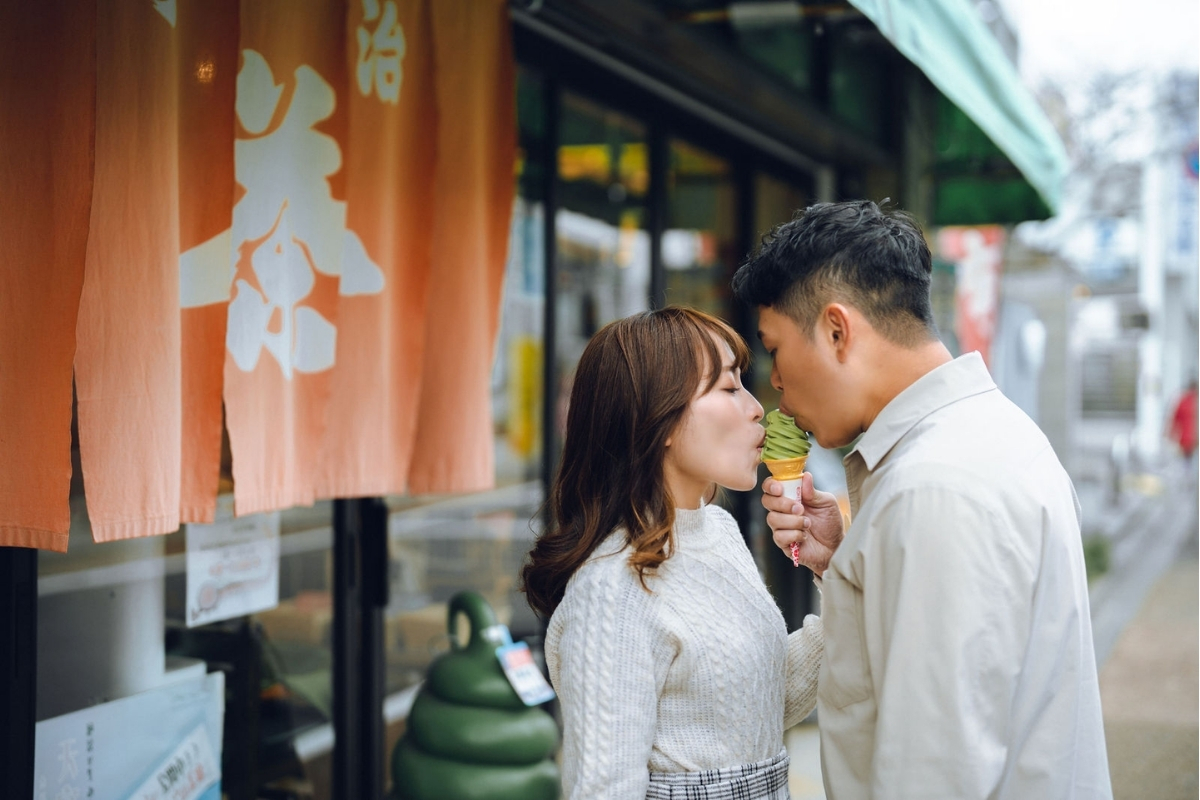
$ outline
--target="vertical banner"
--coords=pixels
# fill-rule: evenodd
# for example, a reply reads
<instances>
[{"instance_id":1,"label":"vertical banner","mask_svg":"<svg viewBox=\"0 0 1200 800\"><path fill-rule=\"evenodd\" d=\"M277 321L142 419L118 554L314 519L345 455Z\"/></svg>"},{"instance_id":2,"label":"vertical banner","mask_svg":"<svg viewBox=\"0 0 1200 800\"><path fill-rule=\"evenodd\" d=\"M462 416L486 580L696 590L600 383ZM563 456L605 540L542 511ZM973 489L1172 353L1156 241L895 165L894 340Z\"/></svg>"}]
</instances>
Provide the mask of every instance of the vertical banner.
<instances>
[{"instance_id":1,"label":"vertical banner","mask_svg":"<svg viewBox=\"0 0 1200 800\"><path fill-rule=\"evenodd\" d=\"M179 38L179 250L182 406L180 513L182 522L212 522L217 498L221 447L223 374L225 359L226 317L232 279L233 254L231 228L235 188L234 181L235 81L238 65L239 0L179 0L177 7L177 34Z\"/></svg>"},{"instance_id":2,"label":"vertical banner","mask_svg":"<svg viewBox=\"0 0 1200 800\"><path fill-rule=\"evenodd\" d=\"M97 3L95 172L83 288L77 321L75 367L81 460L93 537L99 542L175 531L179 523L181 414L179 283L178 96L176 22L174 3Z\"/></svg>"},{"instance_id":3,"label":"vertical banner","mask_svg":"<svg viewBox=\"0 0 1200 800\"><path fill-rule=\"evenodd\" d=\"M347 83L344 40L345 4L336 0L315 0L301 4L282 0L243 0L241 11L241 54L236 91L237 139L235 143L236 200L232 229L235 269L227 322L225 378L226 421L232 450L237 514L312 504L337 341L338 288L347 236L344 163L346 112L337 90ZM353 266L367 275L359 279L379 283L378 267L368 261Z\"/></svg>"},{"instance_id":4,"label":"vertical banner","mask_svg":"<svg viewBox=\"0 0 1200 800\"><path fill-rule=\"evenodd\" d=\"M0 545L66 551L70 518L68 504L71 471L71 393L76 317L82 284L92 188L92 156L95 104L95 5L55 0L42 3L0 3L0 206L0 416Z\"/></svg>"},{"instance_id":5,"label":"vertical banner","mask_svg":"<svg viewBox=\"0 0 1200 800\"><path fill-rule=\"evenodd\" d=\"M937 236L939 256L955 264L956 284L955 294L956 330L961 352L978 351L986 363L990 364L991 346L995 335L1000 297L1000 286L1005 238L1005 230L999 226L982 226L978 227L949 227L941 229Z\"/></svg>"},{"instance_id":6,"label":"vertical banner","mask_svg":"<svg viewBox=\"0 0 1200 800\"><path fill-rule=\"evenodd\" d=\"M434 94L433 45L428 1L349 0L346 33L350 82L344 94L349 115L348 147L345 156L347 216L340 294L337 352L322 467L320 496L341 497L402 492L406 486L415 436L425 336L425 300L429 280L436 134L438 122Z\"/></svg>"},{"instance_id":7,"label":"vertical banner","mask_svg":"<svg viewBox=\"0 0 1200 800\"><path fill-rule=\"evenodd\" d=\"M426 353L422 373L420 416L409 486L411 493L477 491L494 485L494 447L489 380L498 325L500 298L514 192L516 151L515 72L507 7L503 0L441 0L431 3L434 40L438 131L431 275L426 312Z\"/></svg>"}]
</instances>

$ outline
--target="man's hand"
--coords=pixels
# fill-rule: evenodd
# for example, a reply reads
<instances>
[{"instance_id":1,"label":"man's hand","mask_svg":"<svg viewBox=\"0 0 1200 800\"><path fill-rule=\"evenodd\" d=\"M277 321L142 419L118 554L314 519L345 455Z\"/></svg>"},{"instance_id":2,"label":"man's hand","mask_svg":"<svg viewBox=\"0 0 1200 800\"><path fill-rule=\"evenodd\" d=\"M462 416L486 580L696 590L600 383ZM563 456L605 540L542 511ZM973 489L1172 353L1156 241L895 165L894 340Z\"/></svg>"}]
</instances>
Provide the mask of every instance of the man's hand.
<instances>
[{"instance_id":1,"label":"man's hand","mask_svg":"<svg viewBox=\"0 0 1200 800\"><path fill-rule=\"evenodd\" d=\"M835 494L815 490L811 474L806 472L803 476L800 493L801 502L782 496L782 484L770 476L763 483L762 505L768 512L766 520L773 533L774 542L791 559L791 543L799 544L798 556L800 561L818 575L822 575L844 535L844 522Z\"/></svg>"}]
</instances>

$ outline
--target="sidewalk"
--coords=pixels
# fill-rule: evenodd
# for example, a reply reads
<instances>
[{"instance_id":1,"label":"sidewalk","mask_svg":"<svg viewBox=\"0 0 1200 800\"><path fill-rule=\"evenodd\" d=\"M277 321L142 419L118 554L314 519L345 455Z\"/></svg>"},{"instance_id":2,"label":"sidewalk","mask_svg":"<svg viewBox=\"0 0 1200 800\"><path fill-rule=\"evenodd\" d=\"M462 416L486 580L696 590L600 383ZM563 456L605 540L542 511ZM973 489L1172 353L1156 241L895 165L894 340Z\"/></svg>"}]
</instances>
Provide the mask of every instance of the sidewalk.
<instances>
[{"instance_id":1,"label":"sidewalk","mask_svg":"<svg viewBox=\"0 0 1200 800\"><path fill-rule=\"evenodd\" d=\"M785 732L785 746L791 759L789 770L789 788L791 800L825 800L820 760L820 747L818 730L816 722L806 722Z\"/></svg>"},{"instance_id":2,"label":"sidewalk","mask_svg":"<svg viewBox=\"0 0 1200 800\"><path fill-rule=\"evenodd\" d=\"M1200 682L1198 592L1200 588L1200 567L1194 538L1176 562L1160 577L1118 639L1099 676L1110 765L1115 800L1171 800L1198 797L1198 770Z\"/></svg>"}]
</instances>

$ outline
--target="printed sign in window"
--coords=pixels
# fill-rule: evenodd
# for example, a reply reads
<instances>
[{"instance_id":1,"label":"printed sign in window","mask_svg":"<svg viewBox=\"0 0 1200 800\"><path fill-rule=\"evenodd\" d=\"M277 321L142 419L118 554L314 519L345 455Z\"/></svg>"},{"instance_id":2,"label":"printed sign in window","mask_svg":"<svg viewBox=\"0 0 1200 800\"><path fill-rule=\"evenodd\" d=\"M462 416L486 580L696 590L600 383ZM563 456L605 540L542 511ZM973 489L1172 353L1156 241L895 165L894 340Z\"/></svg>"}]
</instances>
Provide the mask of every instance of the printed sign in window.
<instances>
[{"instance_id":1,"label":"printed sign in window","mask_svg":"<svg viewBox=\"0 0 1200 800\"><path fill-rule=\"evenodd\" d=\"M192 627L277 607L279 593L280 517L278 511L233 518L232 496L223 496L219 499L215 520L213 524L188 524L186 534L187 561L186 574L186 625Z\"/></svg>"}]
</instances>

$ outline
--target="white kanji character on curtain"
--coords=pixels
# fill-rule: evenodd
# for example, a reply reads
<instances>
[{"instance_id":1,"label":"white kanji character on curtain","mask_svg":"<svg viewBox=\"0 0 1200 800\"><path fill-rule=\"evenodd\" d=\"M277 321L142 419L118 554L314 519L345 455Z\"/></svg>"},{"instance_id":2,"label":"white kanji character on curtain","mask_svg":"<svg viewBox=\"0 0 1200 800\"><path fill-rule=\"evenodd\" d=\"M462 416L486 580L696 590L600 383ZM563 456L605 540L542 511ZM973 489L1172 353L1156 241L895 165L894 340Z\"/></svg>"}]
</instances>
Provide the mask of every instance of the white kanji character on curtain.
<instances>
[{"instance_id":1,"label":"white kanji character on curtain","mask_svg":"<svg viewBox=\"0 0 1200 800\"><path fill-rule=\"evenodd\" d=\"M263 348L277 361L287 379L296 371L310 373L329 369L335 361L336 328L309 299L318 276L337 276L339 295L378 294L384 286L384 274L369 257L356 233L346 228L346 204L332 196L327 178L341 169L342 157L338 141L314 127L333 113L337 93L316 71L304 64L294 71L295 86L282 120L271 127L284 92L261 53L245 49L238 79L236 110L242 126L251 136L235 142L236 181L246 190L234 208L232 236L213 238L212 247L233 246L235 262L246 246L250 270L241 269L234 281L234 295L229 305L227 346L239 370L254 371ZM200 297L193 299L181 291L183 307L199 304ZM219 265L220 252L213 258L196 260ZM220 275L207 282L219 288ZM189 263L185 252L181 265Z\"/></svg>"},{"instance_id":2,"label":"white kanji character on curtain","mask_svg":"<svg viewBox=\"0 0 1200 800\"><path fill-rule=\"evenodd\" d=\"M378 0L363 0L364 22L378 22L373 31L364 24L359 26L356 32L358 47L356 75L359 89L364 96L370 95L373 88L381 100L394 104L399 101L402 72L401 62L406 52L406 42L402 27L398 22L398 10L394 0L386 0L381 7Z\"/></svg>"}]
</instances>

